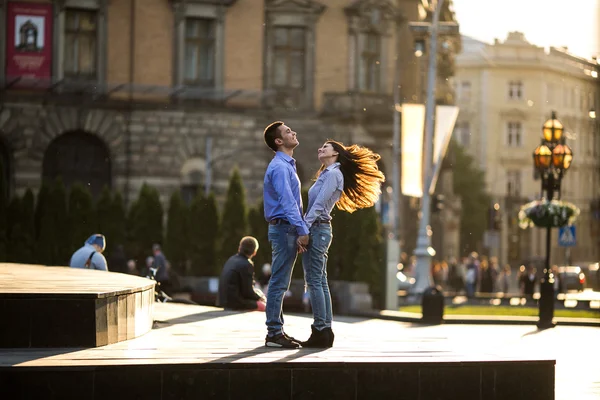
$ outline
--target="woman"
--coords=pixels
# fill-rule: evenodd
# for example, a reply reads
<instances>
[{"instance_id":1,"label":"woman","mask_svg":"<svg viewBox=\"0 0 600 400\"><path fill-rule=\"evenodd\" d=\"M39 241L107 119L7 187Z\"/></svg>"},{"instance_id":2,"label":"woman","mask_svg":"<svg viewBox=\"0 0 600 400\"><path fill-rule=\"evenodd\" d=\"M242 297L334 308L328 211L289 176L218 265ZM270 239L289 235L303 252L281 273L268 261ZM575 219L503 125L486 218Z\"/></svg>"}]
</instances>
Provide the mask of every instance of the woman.
<instances>
[{"instance_id":1,"label":"woman","mask_svg":"<svg viewBox=\"0 0 600 400\"><path fill-rule=\"evenodd\" d=\"M334 336L331 328L332 316L331 296L328 285L326 267L329 247L332 240L331 218L330 214L335 204L340 209L351 213L358 209L373 206L379 198L381 184L386 179L376 164L381 156L368 149L357 145L347 146L329 139L318 151L318 157L322 165L316 175L316 181L309 191L307 212L305 216L305 221L310 230L310 240L302 259L306 283L313 312L314 322L311 326L312 333L309 339L302 343L302 347L324 348L333 346Z\"/></svg>"}]
</instances>

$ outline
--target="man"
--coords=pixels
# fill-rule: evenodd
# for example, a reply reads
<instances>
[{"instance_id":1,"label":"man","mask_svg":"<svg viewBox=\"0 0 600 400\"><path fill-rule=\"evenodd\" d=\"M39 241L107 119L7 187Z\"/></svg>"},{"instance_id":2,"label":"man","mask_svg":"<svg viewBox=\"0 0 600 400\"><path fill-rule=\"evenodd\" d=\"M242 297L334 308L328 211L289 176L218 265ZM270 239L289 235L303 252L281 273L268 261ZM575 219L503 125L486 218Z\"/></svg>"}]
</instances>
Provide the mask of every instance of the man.
<instances>
[{"instance_id":1,"label":"man","mask_svg":"<svg viewBox=\"0 0 600 400\"><path fill-rule=\"evenodd\" d=\"M224 308L236 310L255 310L264 311L266 300L261 292L254 287L255 282L253 262L252 259L256 254L259 246L258 242L254 237L248 236L241 239L238 249L238 253L230 257L224 265L219 282L218 305Z\"/></svg>"},{"instance_id":2,"label":"man","mask_svg":"<svg viewBox=\"0 0 600 400\"><path fill-rule=\"evenodd\" d=\"M298 252L304 252L308 244L309 230L302 217L301 185L297 174L295 161L292 157L293 151L298 144L297 133L280 121L276 121L267 126L264 132L264 140L268 147L276 153L265 172L263 192L264 204L264 215L269 224L268 231L268 237L272 247L272 272L267 291L266 319L267 333L264 346L279 348L300 348L299 342L285 334L283 327L284 323L282 309L284 296L290 285L292 272Z\"/></svg>"},{"instance_id":3,"label":"man","mask_svg":"<svg viewBox=\"0 0 600 400\"><path fill-rule=\"evenodd\" d=\"M84 246L77 250L72 256L70 262L70 267L75 268L84 268L108 271L106 258L102 254L106 247L106 239L104 235L100 234L94 234L89 237L84 244Z\"/></svg>"}]
</instances>

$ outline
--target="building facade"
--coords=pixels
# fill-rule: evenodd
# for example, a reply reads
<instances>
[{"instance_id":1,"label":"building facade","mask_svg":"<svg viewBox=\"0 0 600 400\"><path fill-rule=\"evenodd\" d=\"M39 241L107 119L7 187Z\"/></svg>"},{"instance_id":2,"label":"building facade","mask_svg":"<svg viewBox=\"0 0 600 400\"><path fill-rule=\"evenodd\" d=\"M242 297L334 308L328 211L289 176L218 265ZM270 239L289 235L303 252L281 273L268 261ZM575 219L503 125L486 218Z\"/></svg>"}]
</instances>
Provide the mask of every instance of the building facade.
<instances>
[{"instance_id":1,"label":"building facade","mask_svg":"<svg viewBox=\"0 0 600 400\"><path fill-rule=\"evenodd\" d=\"M391 178L393 90L394 77L399 76L402 102L422 102L423 67L418 64L414 46L427 40L409 30L409 23L431 20L431 1L425 0L19 0L0 0L0 26L7 28L0 36L0 153L11 192L21 193L27 188L39 189L42 181L60 176L68 186L77 181L88 185L96 196L104 186L121 191L128 202L135 199L144 181L158 188L164 204L172 191L181 190L187 200L200 188L212 191L222 200L232 168L239 167L251 203L261 198L264 170L273 155L261 138L265 125L281 119L298 132L300 145L295 152L300 178L307 188L318 167L316 151L327 138L369 146L382 155L382 170ZM451 72L453 47L446 46L441 62L440 92L451 102L444 74ZM442 20L455 20L449 1Z\"/></svg>"},{"instance_id":2,"label":"building facade","mask_svg":"<svg viewBox=\"0 0 600 400\"><path fill-rule=\"evenodd\" d=\"M563 181L561 198L574 203L582 210L577 225L577 245L571 250L570 259L574 262L596 261L600 256L600 242L599 221L593 210L594 201L600 196L600 135L589 110L598 109L598 63L571 55L563 48L551 48L547 51L529 43L520 32L511 32L505 40L487 44L463 36L463 52L457 56L455 81L457 102L461 109L454 135L477 161L486 174L487 186L492 198L492 203L500 206L499 240L491 251L500 257L501 262L515 265L545 257L545 229L519 230L517 215L521 204L541 197L541 181L534 178L532 151L540 144L542 124L556 111L558 119L564 124L567 143L573 150L574 160ZM561 264L568 261L564 248L559 248L556 229L552 241L552 262Z\"/></svg>"}]
</instances>

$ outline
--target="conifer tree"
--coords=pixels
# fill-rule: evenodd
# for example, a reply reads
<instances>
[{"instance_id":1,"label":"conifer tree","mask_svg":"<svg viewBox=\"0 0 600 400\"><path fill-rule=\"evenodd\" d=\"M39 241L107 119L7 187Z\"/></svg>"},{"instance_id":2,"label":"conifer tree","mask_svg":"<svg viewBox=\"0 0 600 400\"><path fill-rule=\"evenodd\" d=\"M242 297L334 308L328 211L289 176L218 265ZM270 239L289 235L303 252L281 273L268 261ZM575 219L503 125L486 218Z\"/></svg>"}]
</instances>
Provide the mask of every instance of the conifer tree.
<instances>
[{"instance_id":1,"label":"conifer tree","mask_svg":"<svg viewBox=\"0 0 600 400\"><path fill-rule=\"evenodd\" d=\"M187 259L187 252L188 250L187 235L188 209L183 200L179 191L176 190L172 193L169 204L167 224L165 239L165 253L171 263L172 267L181 273L185 271L185 263Z\"/></svg>"},{"instance_id":2,"label":"conifer tree","mask_svg":"<svg viewBox=\"0 0 600 400\"><path fill-rule=\"evenodd\" d=\"M156 243L162 243L163 239L163 211L158 192L156 189L144 183L142 187L137 202L132 206L130 222L131 234L131 246L130 253L138 260L144 260L152 251L152 245Z\"/></svg>"},{"instance_id":3,"label":"conifer tree","mask_svg":"<svg viewBox=\"0 0 600 400\"><path fill-rule=\"evenodd\" d=\"M54 265L61 266L68 265L70 257L70 242L66 192L62 179L58 177L48 191L47 198L40 204L39 213L39 223L40 228L38 242L39 262L46 265Z\"/></svg>"},{"instance_id":4,"label":"conifer tree","mask_svg":"<svg viewBox=\"0 0 600 400\"><path fill-rule=\"evenodd\" d=\"M76 182L71 188L69 193L68 210L68 215L70 238L70 245L69 252L71 253L80 248L88 237L96 232L96 223L92 197L90 189Z\"/></svg>"},{"instance_id":5,"label":"conifer tree","mask_svg":"<svg viewBox=\"0 0 600 400\"><path fill-rule=\"evenodd\" d=\"M0 262L6 260L8 255L7 253L8 237L7 227L8 195L8 183L6 181L5 167L0 157Z\"/></svg>"},{"instance_id":6,"label":"conifer tree","mask_svg":"<svg viewBox=\"0 0 600 400\"><path fill-rule=\"evenodd\" d=\"M21 221L23 232L24 252L23 254L19 256L20 262L29 263L35 263L35 222L34 217L35 201L33 191L28 188L23 196L21 200Z\"/></svg>"},{"instance_id":7,"label":"conifer tree","mask_svg":"<svg viewBox=\"0 0 600 400\"><path fill-rule=\"evenodd\" d=\"M230 178L221 226L222 230L222 239L220 253L220 264L224 263L229 257L237 252L241 238L249 234L247 210L245 195L245 190L238 169L235 168Z\"/></svg>"},{"instance_id":8,"label":"conifer tree","mask_svg":"<svg viewBox=\"0 0 600 400\"><path fill-rule=\"evenodd\" d=\"M126 209L123 198L120 192L116 191L113 196L108 215L108 219L112 222L110 224L111 228L110 235L111 235L110 242L116 245L126 245L127 217Z\"/></svg>"},{"instance_id":9,"label":"conifer tree","mask_svg":"<svg viewBox=\"0 0 600 400\"><path fill-rule=\"evenodd\" d=\"M384 292L383 284L385 277L385 265L381 227L378 215L374 207L357 210L353 215L358 219L357 224L360 228L360 237L355 262L354 281L363 282L368 284L374 302L379 303L383 296Z\"/></svg>"},{"instance_id":10,"label":"conifer tree","mask_svg":"<svg viewBox=\"0 0 600 400\"><path fill-rule=\"evenodd\" d=\"M112 226L114 222L110 216L110 212L112 204L112 194L108 186L104 186L98 199L95 205L96 227L95 232L103 234L107 237L107 241L112 241Z\"/></svg>"},{"instance_id":11,"label":"conifer tree","mask_svg":"<svg viewBox=\"0 0 600 400\"><path fill-rule=\"evenodd\" d=\"M262 200L260 203L250 209L248 217L251 235L257 239L259 243L259 248L256 256L254 257L255 273L257 277L262 275L262 266L266 263L271 264L272 258L272 253L270 244L268 240L268 226L264 216L264 204Z\"/></svg>"},{"instance_id":12,"label":"conifer tree","mask_svg":"<svg viewBox=\"0 0 600 400\"><path fill-rule=\"evenodd\" d=\"M20 196L13 196L6 209L5 227L6 237L6 253L5 260L9 262L23 262L21 258L25 250L24 247L25 243L23 241L23 230L21 218L22 218L22 202Z\"/></svg>"},{"instance_id":13,"label":"conifer tree","mask_svg":"<svg viewBox=\"0 0 600 400\"><path fill-rule=\"evenodd\" d=\"M219 276L222 266L217 262L218 246L220 239L219 216L214 194L212 192L207 199L200 189L191 204L188 231L189 254L191 265L191 273L195 276Z\"/></svg>"}]
</instances>

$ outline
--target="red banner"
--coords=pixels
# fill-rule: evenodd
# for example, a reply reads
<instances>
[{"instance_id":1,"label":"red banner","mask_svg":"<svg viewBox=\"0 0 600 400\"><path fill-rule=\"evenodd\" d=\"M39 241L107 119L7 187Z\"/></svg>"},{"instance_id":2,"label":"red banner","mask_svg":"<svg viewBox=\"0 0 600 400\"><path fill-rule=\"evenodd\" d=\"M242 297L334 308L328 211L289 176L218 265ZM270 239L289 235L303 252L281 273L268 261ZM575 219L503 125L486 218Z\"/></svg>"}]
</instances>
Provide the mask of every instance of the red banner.
<instances>
[{"instance_id":1,"label":"red banner","mask_svg":"<svg viewBox=\"0 0 600 400\"><path fill-rule=\"evenodd\" d=\"M22 3L11 2L7 3L6 62L6 69L7 81L10 82L20 77L24 79L36 79L45 80L50 83L52 71L52 25L53 21L52 4Z\"/></svg>"}]
</instances>

